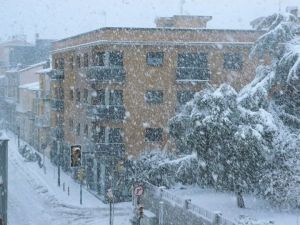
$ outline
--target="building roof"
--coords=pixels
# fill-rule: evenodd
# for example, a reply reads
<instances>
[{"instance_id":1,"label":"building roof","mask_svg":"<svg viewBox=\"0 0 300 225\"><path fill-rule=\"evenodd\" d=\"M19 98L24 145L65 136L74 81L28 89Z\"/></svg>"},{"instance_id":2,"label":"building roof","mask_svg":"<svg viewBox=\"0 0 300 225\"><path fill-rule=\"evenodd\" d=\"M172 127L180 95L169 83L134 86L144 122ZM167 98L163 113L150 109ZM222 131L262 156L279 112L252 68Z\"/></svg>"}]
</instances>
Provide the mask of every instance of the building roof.
<instances>
[{"instance_id":1,"label":"building roof","mask_svg":"<svg viewBox=\"0 0 300 225\"><path fill-rule=\"evenodd\" d=\"M39 70L35 73L42 74L46 74L52 71L52 68L50 67L48 68Z\"/></svg>"},{"instance_id":2,"label":"building roof","mask_svg":"<svg viewBox=\"0 0 300 225\"><path fill-rule=\"evenodd\" d=\"M33 46L33 45L25 40L10 40L2 43L0 43L0 46L9 47L26 46Z\"/></svg>"},{"instance_id":3,"label":"building roof","mask_svg":"<svg viewBox=\"0 0 300 225\"><path fill-rule=\"evenodd\" d=\"M30 65L27 67L21 69L17 72L23 72L30 69L34 69L33 68L42 66L47 63L45 62L47 61L42 61L44 62L40 62L35 64Z\"/></svg>"},{"instance_id":4,"label":"building roof","mask_svg":"<svg viewBox=\"0 0 300 225\"><path fill-rule=\"evenodd\" d=\"M264 33L264 31L248 30L239 30L217 29L197 29L167 28L134 28L122 27L124 28L116 27L107 27L99 29L53 42L53 48L52 53L70 50L73 48L104 44L117 45L173 45L210 44L222 43L227 44L252 44L260 36Z\"/></svg>"},{"instance_id":5,"label":"building roof","mask_svg":"<svg viewBox=\"0 0 300 225\"><path fill-rule=\"evenodd\" d=\"M31 83L18 86L20 87L18 88L25 89L36 91L40 90L40 87L39 82L35 82Z\"/></svg>"}]
</instances>

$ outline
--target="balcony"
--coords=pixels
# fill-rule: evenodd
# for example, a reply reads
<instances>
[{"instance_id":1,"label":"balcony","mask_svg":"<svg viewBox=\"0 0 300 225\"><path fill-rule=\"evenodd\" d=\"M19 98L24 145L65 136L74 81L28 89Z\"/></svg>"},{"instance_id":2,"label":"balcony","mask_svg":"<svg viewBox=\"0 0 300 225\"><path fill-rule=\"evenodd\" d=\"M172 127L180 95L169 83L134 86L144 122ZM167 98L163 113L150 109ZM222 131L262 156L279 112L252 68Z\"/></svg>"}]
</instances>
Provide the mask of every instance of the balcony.
<instances>
[{"instance_id":1,"label":"balcony","mask_svg":"<svg viewBox=\"0 0 300 225\"><path fill-rule=\"evenodd\" d=\"M35 115L34 112L30 111L27 111L26 114L29 120L34 120L35 119Z\"/></svg>"},{"instance_id":2,"label":"balcony","mask_svg":"<svg viewBox=\"0 0 300 225\"><path fill-rule=\"evenodd\" d=\"M50 72L50 76L52 80L63 80L64 78L64 70L58 69L54 69Z\"/></svg>"},{"instance_id":3,"label":"balcony","mask_svg":"<svg viewBox=\"0 0 300 225\"><path fill-rule=\"evenodd\" d=\"M98 83L96 82L102 83L111 82L120 83L124 82L125 78L125 70L121 67L106 67L96 66L92 66L88 68L86 72L87 79L92 83Z\"/></svg>"},{"instance_id":4,"label":"balcony","mask_svg":"<svg viewBox=\"0 0 300 225\"><path fill-rule=\"evenodd\" d=\"M49 100L50 98L50 91L39 91L38 94L38 99L43 100Z\"/></svg>"},{"instance_id":5,"label":"balcony","mask_svg":"<svg viewBox=\"0 0 300 225\"><path fill-rule=\"evenodd\" d=\"M63 139L64 135L64 132L62 127L58 127L54 128L51 128L51 136L55 139Z\"/></svg>"},{"instance_id":6,"label":"balcony","mask_svg":"<svg viewBox=\"0 0 300 225\"><path fill-rule=\"evenodd\" d=\"M35 126L38 127L50 127L50 117L44 116L36 116L35 119Z\"/></svg>"},{"instance_id":7,"label":"balcony","mask_svg":"<svg viewBox=\"0 0 300 225\"><path fill-rule=\"evenodd\" d=\"M176 81L180 81L184 82L189 81L197 82L202 81L208 81L210 78L210 73L209 69L205 68L193 67L178 67L176 70Z\"/></svg>"},{"instance_id":8,"label":"balcony","mask_svg":"<svg viewBox=\"0 0 300 225\"><path fill-rule=\"evenodd\" d=\"M123 120L125 117L125 107L123 106L102 105L96 105L98 106L93 105L89 105L87 109L87 113L88 117L97 119L98 120Z\"/></svg>"},{"instance_id":9,"label":"balcony","mask_svg":"<svg viewBox=\"0 0 300 225\"><path fill-rule=\"evenodd\" d=\"M64 101L62 100L56 99L52 99L51 102L51 109L55 111L62 112L64 109Z\"/></svg>"},{"instance_id":10,"label":"balcony","mask_svg":"<svg viewBox=\"0 0 300 225\"><path fill-rule=\"evenodd\" d=\"M125 145L122 143L90 143L90 149L95 152L95 157L97 158L105 156L112 157L123 158L125 154Z\"/></svg>"}]
</instances>

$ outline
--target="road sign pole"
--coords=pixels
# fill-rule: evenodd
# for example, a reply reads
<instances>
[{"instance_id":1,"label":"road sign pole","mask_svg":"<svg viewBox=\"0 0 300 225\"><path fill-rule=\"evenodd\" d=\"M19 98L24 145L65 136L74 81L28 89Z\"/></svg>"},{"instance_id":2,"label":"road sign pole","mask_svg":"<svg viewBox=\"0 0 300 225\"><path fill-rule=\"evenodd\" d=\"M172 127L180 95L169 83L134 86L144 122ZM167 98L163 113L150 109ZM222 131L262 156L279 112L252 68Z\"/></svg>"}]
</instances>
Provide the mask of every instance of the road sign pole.
<instances>
[{"instance_id":1,"label":"road sign pole","mask_svg":"<svg viewBox=\"0 0 300 225\"><path fill-rule=\"evenodd\" d=\"M80 205L82 205L82 180L81 178L80 187Z\"/></svg>"},{"instance_id":2,"label":"road sign pole","mask_svg":"<svg viewBox=\"0 0 300 225\"><path fill-rule=\"evenodd\" d=\"M61 142L57 141L58 156L58 185L60 188L60 168L61 164L60 166L61 160L61 154L60 143Z\"/></svg>"}]
</instances>

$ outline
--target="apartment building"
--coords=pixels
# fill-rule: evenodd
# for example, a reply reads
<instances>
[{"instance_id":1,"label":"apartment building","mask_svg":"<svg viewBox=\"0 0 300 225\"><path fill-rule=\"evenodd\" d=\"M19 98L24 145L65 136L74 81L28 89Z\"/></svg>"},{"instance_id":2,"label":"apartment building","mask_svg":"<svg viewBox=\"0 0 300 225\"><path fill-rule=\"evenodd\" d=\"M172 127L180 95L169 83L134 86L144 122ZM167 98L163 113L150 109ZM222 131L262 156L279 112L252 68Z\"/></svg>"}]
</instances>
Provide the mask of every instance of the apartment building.
<instances>
[{"instance_id":1,"label":"apartment building","mask_svg":"<svg viewBox=\"0 0 300 225\"><path fill-rule=\"evenodd\" d=\"M180 106L190 100L195 92L199 91L208 86L217 86L226 81L238 90L254 77L257 60L249 60L248 56L253 43L263 32L248 30L220 30L206 29L206 24L212 17L175 16L168 18L160 18L156 20L157 28L103 28L54 42L52 54L52 79L51 86L52 96L51 109L52 145L51 156L53 161L60 164L66 170L70 169L69 153L71 144L80 144L83 148L83 166L86 172L86 180L90 188L96 191L99 195L104 196L108 188L114 188L119 195L125 195L129 193L120 183L127 183L126 173L121 166L129 158L136 157L141 153L150 149L166 149L171 151L176 148L168 136L167 125L169 120Z\"/></svg>"},{"instance_id":2,"label":"apartment building","mask_svg":"<svg viewBox=\"0 0 300 225\"><path fill-rule=\"evenodd\" d=\"M36 149L41 152L45 153L46 156L50 157L50 147L49 147L51 139L50 136L51 129L50 128L50 116L51 118L50 111L51 113L50 106L50 81L51 83L50 76L51 70L50 65L46 65L47 68L40 70L36 72L39 78L39 91L36 96L34 100L34 105L36 106L34 110L35 117L34 122L35 128L34 137L36 140Z\"/></svg>"}]
</instances>

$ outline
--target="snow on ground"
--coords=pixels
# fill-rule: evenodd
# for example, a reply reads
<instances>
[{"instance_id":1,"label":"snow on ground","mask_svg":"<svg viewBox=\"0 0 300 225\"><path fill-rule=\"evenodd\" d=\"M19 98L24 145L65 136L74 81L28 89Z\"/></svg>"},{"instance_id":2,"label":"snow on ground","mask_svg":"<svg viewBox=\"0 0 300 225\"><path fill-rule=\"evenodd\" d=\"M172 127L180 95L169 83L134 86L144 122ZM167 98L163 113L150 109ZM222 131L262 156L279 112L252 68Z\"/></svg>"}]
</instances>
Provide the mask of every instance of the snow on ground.
<instances>
[{"instance_id":1,"label":"snow on ground","mask_svg":"<svg viewBox=\"0 0 300 225\"><path fill-rule=\"evenodd\" d=\"M103 203L83 188L83 206L79 202L79 185L61 170L61 187L57 186L57 169L46 159L46 174L39 168L37 163L30 162L26 162L18 152L17 147L17 141L14 134L8 132L7 135L10 140L8 146L9 150L8 159L9 159L8 166L9 181L8 186L8 217L9 225L40 225L44 224L51 225L104 225L109 224L109 206ZM116 204L114 212L115 216L114 220L114 224L119 225L128 225L132 210L130 203ZM66 187L70 186L70 197L65 190L65 193L62 188L64 182Z\"/></svg>"},{"instance_id":2,"label":"snow on ground","mask_svg":"<svg viewBox=\"0 0 300 225\"><path fill-rule=\"evenodd\" d=\"M239 218L239 215L243 215L248 216L259 221L274 221L276 225L300 225L300 212L298 211L289 212L288 210L284 210L276 209L269 205L266 201L262 200L250 195L245 195L244 198L246 208L244 209L237 208L236 199L235 195L233 193L221 192L217 192L213 190L198 188L200 187L188 186L177 186L169 191L184 199L191 199L191 202L205 209L209 210L213 212L221 212L224 217L234 221Z\"/></svg>"}]
</instances>

